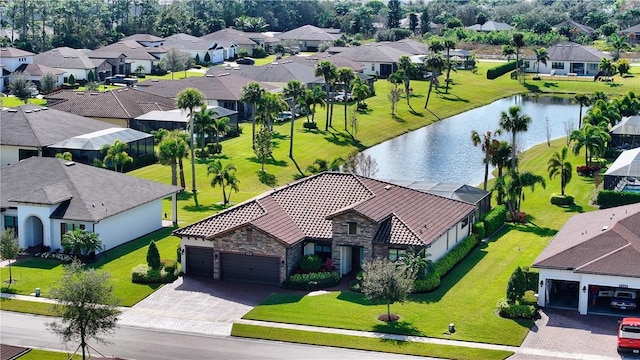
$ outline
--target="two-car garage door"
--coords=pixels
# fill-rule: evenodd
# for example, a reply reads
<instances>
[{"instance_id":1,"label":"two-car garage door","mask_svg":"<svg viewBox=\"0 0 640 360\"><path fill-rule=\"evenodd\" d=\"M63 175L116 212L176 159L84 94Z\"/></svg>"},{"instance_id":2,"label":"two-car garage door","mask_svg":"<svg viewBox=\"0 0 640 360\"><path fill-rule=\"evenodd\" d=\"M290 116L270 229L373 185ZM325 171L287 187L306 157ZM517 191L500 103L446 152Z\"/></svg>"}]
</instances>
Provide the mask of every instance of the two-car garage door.
<instances>
[{"instance_id":1,"label":"two-car garage door","mask_svg":"<svg viewBox=\"0 0 640 360\"><path fill-rule=\"evenodd\" d=\"M279 259L275 257L270 257L247 255L242 254L222 253L221 258L222 279L226 281L241 281L280 285L280 272Z\"/></svg>"}]
</instances>

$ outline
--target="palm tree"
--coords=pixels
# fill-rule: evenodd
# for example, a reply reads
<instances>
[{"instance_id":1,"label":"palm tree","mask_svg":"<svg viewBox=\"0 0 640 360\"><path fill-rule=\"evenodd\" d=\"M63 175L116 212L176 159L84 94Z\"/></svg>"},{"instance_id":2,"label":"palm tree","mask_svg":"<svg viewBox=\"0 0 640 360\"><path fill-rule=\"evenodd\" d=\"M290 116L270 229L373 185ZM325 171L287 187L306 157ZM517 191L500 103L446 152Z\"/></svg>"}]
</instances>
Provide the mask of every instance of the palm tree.
<instances>
[{"instance_id":1,"label":"palm tree","mask_svg":"<svg viewBox=\"0 0 640 360\"><path fill-rule=\"evenodd\" d=\"M576 94L575 96L575 100L579 103L580 107L579 108L579 123L578 128L582 128L582 112L583 106L589 106L591 103L591 97L585 94Z\"/></svg>"},{"instance_id":2,"label":"palm tree","mask_svg":"<svg viewBox=\"0 0 640 360\"><path fill-rule=\"evenodd\" d=\"M410 82L412 74L415 73L415 64L412 63L409 56L404 55L399 58L398 63L398 69L401 75L401 81L403 82L407 104L411 110L410 99Z\"/></svg>"},{"instance_id":3,"label":"palm tree","mask_svg":"<svg viewBox=\"0 0 640 360\"><path fill-rule=\"evenodd\" d=\"M512 55L513 57L516 53L516 50L514 46L509 44L505 44L507 45L502 45L502 51L501 55L505 57L506 57L507 61L509 61Z\"/></svg>"},{"instance_id":4,"label":"palm tree","mask_svg":"<svg viewBox=\"0 0 640 360\"><path fill-rule=\"evenodd\" d=\"M124 165L127 163L132 163L133 159L126 151L128 147L127 143L126 143L119 139L116 139L113 145L107 145L107 144L102 147L101 152L105 154L103 161L103 166L109 167L109 165L113 166L114 171L124 172ZM120 170L118 169L118 165L120 165Z\"/></svg>"},{"instance_id":5,"label":"palm tree","mask_svg":"<svg viewBox=\"0 0 640 360\"><path fill-rule=\"evenodd\" d=\"M537 76L539 73L539 67L540 63L543 63L546 67L547 63L547 60L549 60L549 54L546 49L543 47L541 48L535 49L533 50L535 54L536 58L537 72Z\"/></svg>"},{"instance_id":6,"label":"palm tree","mask_svg":"<svg viewBox=\"0 0 640 360\"><path fill-rule=\"evenodd\" d=\"M265 92L258 103L257 110L257 115L259 120L271 131L273 130L273 121L276 116L285 109L286 109L287 105L278 95L269 92Z\"/></svg>"},{"instance_id":7,"label":"palm tree","mask_svg":"<svg viewBox=\"0 0 640 360\"><path fill-rule=\"evenodd\" d=\"M620 57L621 51L631 49L631 47L624 36L619 36L615 32L607 38L607 43L613 50L613 61L617 61Z\"/></svg>"},{"instance_id":8,"label":"palm tree","mask_svg":"<svg viewBox=\"0 0 640 360\"><path fill-rule=\"evenodd\" d=\"M175 186L177 183L177 165L178 143L178 139L173 136L164 136L158 145L157 149L157 156L161 164L166 165L170 165L171 171L171 184Z\"/></svg>"},{"instance_id":9,"label":"palm tree","mask_svg":"<svg viewBox=\"0 0 640 360\"><path fill-rule=\"evenodd\" d=\"M352 68L346 67L342 67L337 70L337 74L336 78L337 82L342 83L344 92L344 130L347 131L347 113L349 94L349 90L350 90L352 82L356 77Z\"/></svg>"},{"instance_id":10,"label":"palm tree","mask_svg":"<svg viewBox=\"0 0 640 360\"><path fill-rule=\"evenodd\" d=\"M525 199L524 189L528 187L533 191L535 190L535 185L539 184L544 188L546 188L546 183L543 177L529 172L524 172L520 173L512 169L507 177L502 177L498 178L493 189L503 198L499 200L506 202L508 211L512 214L512 218L516 218L521 209L521 204Z\"/></svg>"},{"instance_id":11,"label":"palm tree","mask_svg":"<svg viewBox=\"0 0 640 360\"><path fill-rule=\"evenodd\" d=\"M450 49L455 49L456 45L456 41L455 40L450 38L446 38L445 40L444 38L443 44L446 50L447 68L446 78L445 93L448 93L450 79L451 63Z\"/></svg>"},{"instance_id":12,"label":"palm tree","mask_svg":"<svg viewBox=\"0 0 640 360\"><path fill-rule=\"evenodd\" d=\"M199 107L204 105L204 96L200 91L194 88L187 88L178 93L177 104L178 108L189 111L189 144L191 161L192 179L192 189L195 205L198 206L196 183L195 163L194 146L194 115L193 117L194 108Z\"/></svg>"},{"instance_id":13,"label":"palm tree","mask_svg":"<svg viewBox=\"0 0 640 360\"><path fill-rule=\"evenodd\" d=\"M524 34L519 32L517 32L512 34L512 42L515 47L516 51L515 52L516 57L517 71L518 77L520 77L521 67L519 53L520 55L520 49L525 45L524 40Z\"/></svg>"},{"instance_id":14,"label":"palm tree","mask_svg":"<svg viewBox=\"0 0 640 360\"><path fill-rule=\"evenodd\" d=\"M322 89L318 86L314 86L308 94L307 99L308 104L311 108L312 117L311 118L311 122L315 122L316 105L320 105L323 109L325 106L325 95Z\"/></svg>"},{"instance_id":15,"label":"palm tree","mask_svg":"<svg viewBox=\"0 0 640 360\"><path fill-rule=\"evenodd\" d=\"M257 105L265 91L257 82L251 82L242 88L242 91L240 101L242 102L249 103L252 107L252 147L255 143L255 128L256 122L255 118Z\"/></svg>"},{"instance_id":16,"label":"palm tree","mask_svg":"<svg viewBox=\"0 0 640 360\"><path fill-rule=\"evenodd\" d=\"M329 105L330 103L330 85L332 81L337 75L337 70L335 65L331 62L327 60L322 60L316 64L314 72L314 76L321 76L324 78L325 86L326 100L326 104ZM329 118L329 111L327 111L326 118L325 131L328 131L330 121Z\"/></svg>"},{"instance_id":17,"label":"palm tree","mask_svg":"<svg viewBox=\"0 0 640 360\"><path fill-rule=\"evenodd\" d=\"M371 90L369 86L366 82L356 78L353 84L352 89L352 93L357 105L356 108L360 108L361 105L365 104L364 101L366 99L371 95Z\"/></svg>"},{"instance_id":18,"label":"palm tree","mask_svg":"<svg viewBox=\"0 0 640 360\"><path fill-rule=\"evenodd\" d=\"M603 72L607 77L612 76L616 74L617 72L617 68L615 63L609 59L607 58L602 58L599 64L598 65L598 69Z\"/></svg>"},{"instance_id":19,"label":"palm tree","mask_svg":"<svg viewBox=\"0 0 640 360\"><path fill-rule=\"evenodd\" d=\"M205 145L205 134L210 130L214 120L214 116L218 113L211 109L207 109L203 107L200 111L195 113L193 122L195 127L194 132L198 133L197 134L200 139L200 143L201 151L204 151Z\"/></svg>"},{"instance_id":20,"label":"palm tree","mask_svg":"<svg viewBox=\"0 0 640 360\"><path fill-rule=\"evenodd\" d=\"M491 164L498 169L498 177L502 177L504 168L509 166L511 156L512 148L511 144L505 140L501 141L494 139L491 145Z\"/></svg>"},{"instance_id":21,"label":"palm tree","mask_svg":"<svg viewBox=\"0 0 640 360\"><path fill-rule=\"evenodd\" d=\"M611 140L611 138L607 131L599 126L587 123L581 129L573 131L570 136L570 141L574 142L572 149L574 154L578 155L582 148L585 147L585 164L590 167L593 154L599 155L605 148L606 142Z\"/></svg>"},{"instance_id":22,"label":"palm tree","mask_svg":"<svg viewBox=\"0 0 640 360\"><path fill-rule=\"evenodd\" d=\"M212 187L220 186L222 188L223 196L223 206L226 206L229 202L229 198L227 197L226 190L227 186L232 188L230 190L238 191L238 186L237 186L239 182L235 175L236 167L232 164L228 164L225 166L223 166L220 160L216 160L209 163L207 169L207 174L212 176L211 183L210 181Z\"/></svg>"},{"instance_id":23,"label":"palm tree","mask_svg":"<svg viewBox=\"0 0 640 360\"><path fill-rule=\"evenodd\" d=\"M230 131L230 127L229 125L230 119L227 117L219 117L221 118L214 119L211 128L213 136L215 140L216 148L219 144L219 136L222 136Z\"/></svg>"},{"instance_id":24,"label":"palm tree","mask_svg":"<svg viewBox=\"0 0 640 360\"><path fill-rule=\"evenodd\" d=\"M476 130L472 130L471 135L471 139L475 147L476 146L481 145L481 149L485 156L483 161L485 165L484 183L483 188L485 191L487 188L488 177L489 171L489 167L491 156L493 150L491 146L493 141L493 137L498 135L502 132L499 129L493 132L488 131L481 136Z\"/></svg>"},{"instance_id":25,"label":"palm tree","mask_svg":"<svg viewBox=\"0 0 640 360\"><path fill-rule=\"evenodd\" d=\"M305 86L298 80L291 80L285 86L282 93L284 97L288 100L292 117L291 116L290 133L290 138L289 157L293 160L293 153L294 131L294 124L296 116L297 106L299 100L305 93Z\"/></svg>"},{"instance_id":26,"label":"palm tree","mask_svg":"<svg viewBox=\"0 0 640 360\"><path fill-rule=\"evenodd\" d=\"M547 165L548 165L549 178L552 179L556 176L560 174L561 182L561 194L564 198L566 185L570 182L572 174L572 164L567 160L568 154L568 149L565 145L560 152L555 152L552 156L548 161Z\"/></svg>"},{"instance_id":27,"label":"palm tree","mask_svg":"<svg viewBox=\"0 0 640 360\"><path fill-rule=\"evenodd\" d=\"M502 111L500 117L499 125L504 130L512 133L512 153L511 158L512 164L511 168L514 172L516 168L516 134L519 132L524 132L528 130L528 126L532 120L527 114L522 114L520 106L514 105L509 108L507 112Z\"/></svg>"},{"instance_id":28,"label":"palm tree","mask_svg":"<svg viewBox=\"0 0 640 360\"><path fill-rule=\"evenodd\" d=\"M439 72L444 68L445 62L440 54L436 53L431 53L427 58L425 62L429 70L431 70L431 78L429 84L428 93L424 108L427 108L430 97L432 90L434 84L437 84L437 77L439 76Z\"/></svg>"}]
</instances>

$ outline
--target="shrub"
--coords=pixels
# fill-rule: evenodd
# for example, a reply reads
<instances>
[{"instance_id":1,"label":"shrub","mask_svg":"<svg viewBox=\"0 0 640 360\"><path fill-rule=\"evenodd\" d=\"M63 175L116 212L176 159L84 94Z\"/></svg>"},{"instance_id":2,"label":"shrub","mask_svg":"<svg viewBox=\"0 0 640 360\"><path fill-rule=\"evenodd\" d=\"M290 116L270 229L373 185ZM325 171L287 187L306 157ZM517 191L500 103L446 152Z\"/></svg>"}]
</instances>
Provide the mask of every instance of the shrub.
<instances>
[{"instance_id":1,"label":"shrub","mask_svg":"<svg viewBox=\"0 0 640 360\"><path fill-rule=\"evenodd\" d=\"M593 165L589 165L591 166L580 166L576 167L576 170L579 175L584 176L592 177L596 173L600 171L601 167L602 166Z\"/></svg>"},{"instance_id":2,"label":"shrub","mask_svg":"<svg viewBox=\"0 0 640 360\"><path fill-rule=\"evenodd\" d=\"M317 129L317 123L315 122L304 122L303 125L304 128L307 129Z\"/></svg>"},{"instance_id":3,"label":"shrub","mask_svg":"<svg viewBox=\"0 0 640 360\"><path fill-rule=\"evenodd\" d=\"M316 255L307 255L305 256L304 256L300 264L300 268L302 271L309 272L315 272L319 271L323 264L321 259Z\"/></svg>"},{"instance_id":4,"label":"shrub","mask_svg":"<svg viewBox=\"0 0 640 360\"><path fill-rule=\"evenodd\" d=\"M157 270L161 269L162 265L160 259L160 255L156 245L154 241L151 241L149 245L146 257L147 263L147 264L151 269L155 269Z\"/></svg>"},{"instance_id":5,"label":"shrub","mask_svg":"<svg viewBox=\"0 0 640 360\"><path fill-rule=\"evenodd\" d=\"M497 78L507 73L516 69L516 61L514 60L497 66L487 70L487 79L492 80Z\"/></svg>"},{"instance_id":6,"label":"shrub","mask_svg":"<svg viewBox=\"0 0 640 360\"><path fill-rule=\"evenodd\" d=\"M515 212L508 212L506 221L512 223L525 223L527 217L526 213L517 211Z\"/></svg>"},{"instance_id":7,"label":"shrub","mask_svg":"<svg viewBox=\"0 0 640 360\"><path fill-rule=\"evenodd\" d=\"M526 280L526 289L532 291L537 292L539 280L539 273L536 271L531 271L528 267L524 267L523 270Z\"/></svg>"},{"instance_id":8,"label":"shrub","mask_svg":"<svg viewBox=\"0 0 640 360\"><path fill-rule=\"evenodd\" d=\"M526 290L520 302L521 305L531 305L535 307L537 306L537 299L535 295L535 292L531 290Z\"/></svg>"},{"instance_id":9,"label":"shrub","mask_svg":"<svg viewBox=\"0 0 640 360\"><path fill-rule=\"evenodd\" d=\"M140 264L132 269L132 283L149 284L170 283L176 280L178 275L178 271L170 272L165 271L167 270L153 269L145 264Z\"/></svg>"},{"instance_id":10,"label":"shrub","mask_svg":"<svg viewBox=\"0 0 640 360\"><path fill-rule=\"evenodd\" d=\"M472 233L476 235L478 239L484 239L486 236L485 227L484 222L480 221L478 221L472 225Z\"/></svg>"},{"instance_id":11,"label":"shrub","mask_svg":"<svg viewBox=\"0 0 640 360\"><path fill-rule=\"evenodd\" d=\"M535 307L531 305L512 305L506 304L508 305L503 307L499 308L499 313L501 317L512 319L534 319L537 315L537 311Z\"/></svg>"},{"instance_id":12,"label":"shrub","mask_svg":"<svg viewBox=\"0 0 640 360\"><path fill-rule=\"evenodd\" d=\"M173 259L162 259L161 261L162 267L165 271L170 273L174 273L177 268L177 261Z\"/></svg>"},{"instance_id":13,"label":"shrub","mask_svg":"<svg viewBox=\"0 0 640 360\"><path fill-rule=\"evenodd\" d=\"M252 52L252 56L255 58L265 58L268 54L268 53L264 48L260 47L255 47Z\"/></svg>"},{"instance_id":14,"label":"shrub","mask_svg":"<svg viewBox=\"0 0 640 360\"><path fill-rule=\"evenodd\" d=\"M640 193L623 192L619 192L610 190L602 190L598 192L596 202L600 207L601 209L624 205L626 205L640 202Z\"/></svg>"},{"instance_id":15,"label":"shrub","mask_svg":"<svg viewBox=\"0 0 640 360\"><path fill-rule=\"evenodd\" d=\"M597 166L601 169L605 167L606 167L607 163L608 163L607 159L603 158L596 158L598 159L593 159L591 162L592 166Z\"/></svg>"},{"instance_id":16,"label":"shrub","mask_svg":"<svg viewBox=\"0 0 640 360\"><path fill-rule=\"evenodd\" d=\"M421 293L430 292L434 290L439 287L440 283L440 276L436 272L432 272L421 278L415 280L413 289L413 293Z\"/></svg>"},{"instance_id":17,"label":"shrub","mask_svg":"<svg viewBox=\"0 0 640 360\"><path fill-rule=\"evenodd\" d=\"M68 83L71 85L75 85L76 83L76 82L75 78L73 74L71 74L68 78Z\"/></svg>"},{"instance_id":18,"label":"shrub","mask_svg":"<svg viewBox=\"0 0 640 360\"><path fill-rule=\"evenodd\" d=\"M177 261L179 263L181 263L181 260L182 250L180 245L178 245L176 249Z\"/></svg>"},{"instance_id":19,"label":"shrub","mask_svg":"<svg viewBox=\"0 0 640 360\"><path fill-rule=\"evenodd\" d=\"M195 149L194 153L197 158L205 159L209 156L209 152L207 148L203 149L205 150L199 149Z\"/></svg>"},{"instance_id":20,"label":"shrub","mask_svg":"<svg viewBox=\"0 0 640 360\"><path fill-rule=\"evenodd\" d=\"M508 282L506 293L507 299L510 304L515 304L521 300L526 290L527 284L527 280L525 275L521 268L517 267L512 274Z\"/></svg>"},{"instance_id":21,"label":"shrub","mask_svg":"<svg viewBox=\"0 0 640 360\"><path fill-rule=\"evenodd\" d=\"M498 205L489 211L485 216L483 221L485 229L485 235L489 236L499 229L506 222L507 218L508 211L505 205Z\"/></svg>"},{"instance_id":22,"label":"shrub","mask_svg":"<svg viewBox=\"0 0 640 360\"><path fill-rule=\"evenodd\" d=\"M563 196L555 193L551 195L550 200L551 204L556 205L570 205L574 204L574 197L570 195L565 195Z\"/></svg>"},{"instance_id":23,"label":"shrub","mask_svg":"<svg viewBox=\"0 0 640 360\"><path fill-rule=\"evenodd\" d=\"M470 235L443 257L435 263L434 268L435 272L441 277L445 275L473 249L477 245L478 241L476 235Z\"/></svg>"},{"instance_id":24,"label":"shrub","mask_svg":"<svg viewBox=\"0 0 640 360\"><path fill-rule=\"evenodd\" d=\"M340 275L338 271L332 271L330 272L315 272L291 275L288 279L283 282L282 287L289 289L306 290L318 290L336 285L340 280Z\"/></svg>"},{"instance_id":25,"label":"shrub","mask_svg":"<svg viewBox=\"0 0 640 360\"><path fill-rule=\"evenodd\" d=\"M211 155L220 154L222 151L222 144L217 143L219 144L212 143L214 144L208 144L206 148L207 152Z\"/></svg>"}]
</instances>

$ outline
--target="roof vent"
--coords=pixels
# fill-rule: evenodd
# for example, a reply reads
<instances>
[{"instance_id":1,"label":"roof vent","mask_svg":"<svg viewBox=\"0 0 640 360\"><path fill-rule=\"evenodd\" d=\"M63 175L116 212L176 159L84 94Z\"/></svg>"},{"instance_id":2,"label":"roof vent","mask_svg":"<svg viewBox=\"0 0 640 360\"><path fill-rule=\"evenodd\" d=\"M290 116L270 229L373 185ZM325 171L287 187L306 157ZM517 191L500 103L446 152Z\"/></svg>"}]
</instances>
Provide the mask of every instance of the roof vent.
<instances>
[{"instance_id":1,"label":"roof vent","mask_svg":"<svg viewBox=\"0 0 640 360\"><path fill-rule=\"evenodd\" d=\"M9 110L8 108L8 112L12 113L16 113L18 110L14 108L10 108Z\"/></svg>"},{"instance_id":2,"label":"roof vent","mask_svg":"<svg viewBox=\"0 0 640 360\"><path fill-rule=\"evenodd\" d=\"M604 231L608 230L609 227L606 225L602 227L601 231Z\"/></svg>"},{"instance_id":3,"label":"roof vent","mask_svg":"<svg viewBox=\"0 0 640 360\"><path fill-rule=\"evenodd\" d=\"M31 113L33 111L31 110L26 110L23 112L27 113Z\"/></svg>"},{"instance_id":4,"label":"roof vent","mask_svg":"<svg viewBox=\"0 0 640 360\"><path fill-rule=\"evenodd\" d=\"M46 107L42 107L41 110L47 110L50 108Z\"/></svg>"},{"instance_id":5,"label":"roof vent","mask_svg":"<svg viewBox=\"0 0 640 360\"><path fill-rule=\"evenodd\" d=\"M76 164L74 161L67 161L69 162L65 162L64 165L68 167L72 166Z\"/></svg>"},{"instance_id":6,"label":"roof vent","mask_svg":"<svg viewBox=\"0 0 640 360\"><path fill-rule=\"evenodd\" d=\"M388 190L392 188L392 185L387 185L383 188L386 190Z\"/></svg>"}]
</instances>

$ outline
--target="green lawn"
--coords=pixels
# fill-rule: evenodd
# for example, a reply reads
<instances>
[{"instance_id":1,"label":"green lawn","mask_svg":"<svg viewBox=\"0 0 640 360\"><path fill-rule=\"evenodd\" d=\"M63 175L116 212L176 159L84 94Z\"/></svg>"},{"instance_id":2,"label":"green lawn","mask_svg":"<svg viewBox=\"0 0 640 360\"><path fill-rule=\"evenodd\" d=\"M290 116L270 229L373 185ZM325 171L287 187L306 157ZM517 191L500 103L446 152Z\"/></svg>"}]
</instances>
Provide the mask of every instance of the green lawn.
<instances>
[{"instance_id":1,"label":"green lawn","mask_svg":"<svg viewBox=\"0 0 640 360\"><path fill-rule=\"evenodd\" d=\"M65 352L49 351L34 349L22 356L18 357L18 359L23 360L69 360L70 353ZM80 354L75 355L70 359L77 360L82 359L81 351Z\"/></svg>"},{"instance_id":2,"label":"green lawn","mask_svg":"<svg viewBox=\"0 0 640 360\"><path fill-rule=\"evenodd\" d=\"M7 311L11 311L23 313L38 314L36 315L54 316L56 315L51 304L39 302L18 300L4 298L0 298L0 310Z\"/></svg>"},{"instance_id":3,"label":"green lawn","mask_svg":"<svg viewBox=\"0 0 640 360\"><path fill-rule=\"evenodd\" d=\"M0 95L0 107L4 107L11 108L20 106L25 104L24 102L14 96L10 96ZM28 104L34 104L42 106L46 106L46 100L42 99L32 98L28 100Z\"/></svg>"},{"instance_id":4,"label":"green lawn","mask_svg":"<svg viewBox=\"0 0 640 360\"><path fill-rule=\"evenodd\" d=\"M170 80L178 80L183 79L187 77L200 77L204 76L207 68L203 66L202 70L197 71L191 70L187 70L185 75L185 71L179 71L174 73L172 78L172 73L168 73L164 75L160 76L156 75L146 75L145 78L139 79L139 82L147 81L151 79Z\"/></svg>"}]
</instances>

